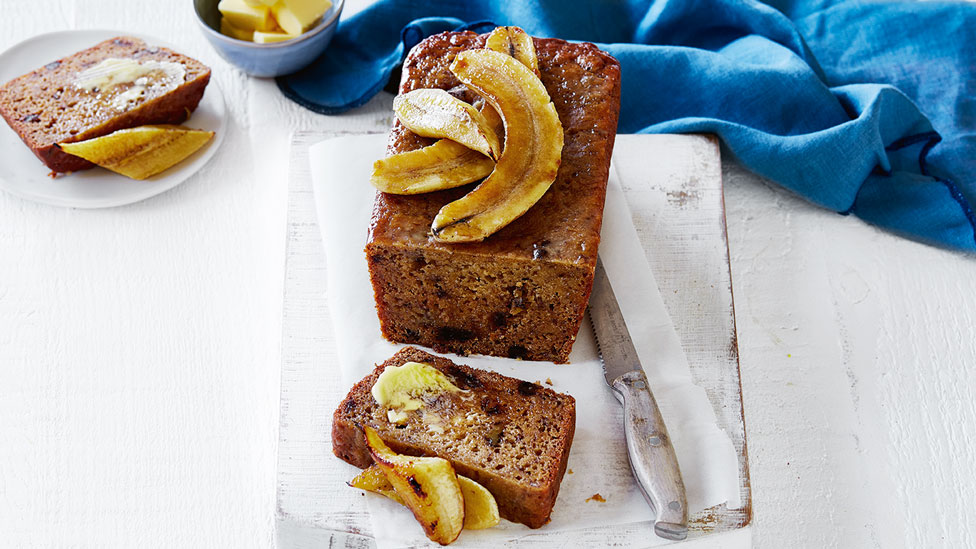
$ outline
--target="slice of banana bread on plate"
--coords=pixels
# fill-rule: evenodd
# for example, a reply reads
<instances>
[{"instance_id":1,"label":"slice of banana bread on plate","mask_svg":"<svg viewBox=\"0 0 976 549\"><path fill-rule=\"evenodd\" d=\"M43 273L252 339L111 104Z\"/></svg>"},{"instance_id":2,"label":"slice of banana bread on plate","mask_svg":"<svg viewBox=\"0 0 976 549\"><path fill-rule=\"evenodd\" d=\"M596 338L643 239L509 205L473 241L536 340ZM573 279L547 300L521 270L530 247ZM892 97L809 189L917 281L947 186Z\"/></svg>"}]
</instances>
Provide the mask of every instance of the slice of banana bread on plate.
<instances>
[{"instance_id":1,"label":"slice of banana bread on plate","mask_svg":"<svg viewBox=\"0 0 976 549\"><path fill-rule=\"evenodd\" d=\"M56 144L84 140L104 135L120 129L149 124L178 124L187 118L200 102L211 75L210 69L198 61L166 48L149 45L139 38L121 36L106 40L78 53L51 62L0 87L0 115L37 157L54 172L69 172L93 167L92 163L62 151Z\"/></svg>"},{"instance_id":2,"label":"slice of banana bread on plate","mask_svg":"<svg viewBox=\"0 0 976 549\"><path fill-rule=\"evenodd\" d=\"M501 517L536 528L548 522L564 474L575 430L575 399L533 383L462 365L407 346L354 386L335 411L332 432L333 451L339 458L364 469L373 463L364 438L363 427L374 427L386 444L399 453L417 456L437 456L451 461L457 473L480 483L495 496ZM389 394L389 389L373 390L383 373L410 363L431 367L443 374L437 382L428 381L428 390L417 390L416 378L411 396L381 404L374 395Z\"/></svg>"}]
</instances>

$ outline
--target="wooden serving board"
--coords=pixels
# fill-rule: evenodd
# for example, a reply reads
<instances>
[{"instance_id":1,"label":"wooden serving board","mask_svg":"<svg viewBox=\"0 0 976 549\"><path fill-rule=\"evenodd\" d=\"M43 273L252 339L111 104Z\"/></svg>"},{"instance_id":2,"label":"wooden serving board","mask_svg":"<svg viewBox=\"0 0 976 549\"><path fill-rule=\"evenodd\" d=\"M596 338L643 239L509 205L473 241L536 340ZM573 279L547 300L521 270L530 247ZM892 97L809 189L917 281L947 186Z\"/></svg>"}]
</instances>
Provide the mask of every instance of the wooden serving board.
<instances>
[{"instance_id":1,"label":"wooden serving board","mask_svg":"<svg viewBox=\"0 0 976 549\"><path fill-rule=\"evenodd\" d=\"M614 160L635 225L686 354L696 383L704 388L714 408L719 426L729 434L738 456L741 508L735 509L717 506L691 516L690 535L682 547L750 547L751 494L741 395L732 288L729 265L719 143L709 136L623 135L617 138ZM339 368L326 293L326 261L315 211L308 160L308 146L341 133L304 132L294 135L291 149L283 317L280 427L278 452L276 545L282 549L305 547L373 548L370 520L361 492L344 487L348 470L332 455L330 439L332 412L348 390L339 380ZM517 540L517 544L538 547L589 546L641 547L654 537L651 521L631 524L547 533L545 528Z\"/></svg>"}]
</instances>

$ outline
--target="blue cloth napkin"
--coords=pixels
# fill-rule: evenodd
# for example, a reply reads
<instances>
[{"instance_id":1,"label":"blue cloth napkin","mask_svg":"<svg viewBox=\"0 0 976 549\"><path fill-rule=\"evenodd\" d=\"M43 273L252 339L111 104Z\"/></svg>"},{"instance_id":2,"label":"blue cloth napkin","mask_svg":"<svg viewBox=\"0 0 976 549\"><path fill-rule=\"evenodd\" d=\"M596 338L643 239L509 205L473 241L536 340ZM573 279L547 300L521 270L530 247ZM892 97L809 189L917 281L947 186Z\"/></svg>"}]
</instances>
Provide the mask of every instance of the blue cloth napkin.
<instances>
[{"instance_id":1,"label":"blue cloth napkin","mask_svg":"<svg viewBox=\"0 0 976 549\"><path fill-rule=\"evenodd\" d=\"M746 167L826 208L855 215L898 234L944 247L976 252L976 33L976 4L965 2L879 2L824 0L773 0L769 4L739 0L538 0L507 2L480 0L382 0L342 22L330 48L310 68L278 79L279 88L290 98L315 111L332 115L363 104L382 89L411 46L430 34L464 27L483 33L494 24L520 26L534 36L593 41L620 60L622 71L621 133L715 133Z\"/></svg>"}]
</instances>

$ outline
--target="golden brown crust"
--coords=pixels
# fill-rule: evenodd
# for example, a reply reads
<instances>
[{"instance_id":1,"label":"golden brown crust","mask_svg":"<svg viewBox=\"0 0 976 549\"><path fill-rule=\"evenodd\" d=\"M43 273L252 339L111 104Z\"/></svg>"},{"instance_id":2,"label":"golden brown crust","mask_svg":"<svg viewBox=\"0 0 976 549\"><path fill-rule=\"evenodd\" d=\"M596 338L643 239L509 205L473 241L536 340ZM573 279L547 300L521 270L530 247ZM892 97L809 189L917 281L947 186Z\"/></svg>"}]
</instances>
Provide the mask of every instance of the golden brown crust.
<instances>
[{"instance_id":1,"label":"golden brown crust","mask_svg":"<svg viewBox=\"0 0 976 549\"><path fill-rule=\"evenodd\" d=\"M333 450L336 456L363 469L373 463L365 444L362 428L368 426L375 428L386 443L397 452L410 455L438 456L450 460L458 473L479 482L495 495L502 517L536 528L548 522L566 467L575 429L575 401L571 396L560 394L539 385L458 364L407 346L353 387L334 413L332 434ZM443 372L465 392L455 398L444 396L429 404L429 411L444 417L445 433L431 433L417 416L412 416L401 429L386 419L386 411L375 402L370 391L380 373L388 366L398 366L409 361L428 363Z\"/></svg>"},{"instance_id":2,"label":"golden brown crust","mask_svg":"<svg viewBox=\"0 0 976 549\"><path fill-rule=\"evenodd\" d=\"M542 78L565 130L561 167L551 188L528 212L481 243L443 244L430 238L430 224L441 207L471 191L471 186L412 196L377 193L366 250L383 336L393 341L423 344L443 352L473 353L566 363L588 301L596 261L607 181L619 110L620 75L618 62L592 44L550 39L534 39ZM404 62L400 93L419 88L442 88L469 102L475 98L447 68L458 52L484 46L485 35L463 32L434 35L416 46ZM433 142L415 135L396 121L391 132L388 150L391 154L415 149Z\"/></svg>"},{"instance_id":3,"label":"golden brown crust","mask_svg":"<svg viewBox=\"0 0 976 549\"><path fill-rule=\"evenodd\" d=\"M53 62L0 86L0 114L38 158L54 172L75 171L92 167L90 162L66 153L57 147L57 143L79 141L104 135L120 129L146 124L180 124L197 106L210 79L210 70L198 61L164 48L148 46L141 39L130 37L115 37L72 55ZM90 94L73 86L78 73L108 58L112 57L174 62L182 64L186 71L185 82L162 95L137 100L131 108L121 112L92 100Z\"/></svg>"}]
</instances>

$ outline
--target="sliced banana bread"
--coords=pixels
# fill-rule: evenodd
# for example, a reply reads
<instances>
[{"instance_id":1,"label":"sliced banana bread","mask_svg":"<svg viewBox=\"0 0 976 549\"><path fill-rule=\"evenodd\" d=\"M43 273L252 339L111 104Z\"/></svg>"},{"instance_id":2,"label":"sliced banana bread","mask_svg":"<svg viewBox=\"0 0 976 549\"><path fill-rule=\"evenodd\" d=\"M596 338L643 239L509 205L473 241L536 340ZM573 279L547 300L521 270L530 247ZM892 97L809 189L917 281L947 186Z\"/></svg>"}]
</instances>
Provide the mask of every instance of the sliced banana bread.
<instances>
[{"instance_id":1,"label":"sliced banana bread","mask_svg":"<svg viewBox=\"0 0 976 549\"><path fill-rule=\"evenodd\" d=\"M210 69L198 61L162 47L149 46L137 37L115 37L72 55L47 64L0 87L0 114L38 158L54 172L69 172L93 167L92 163L62 151L57 143L79 141L108 134L116 130L147 124L179 124L196 108L210 79Z\"/></svg>"},{"instance_id":2,"label":"sliced banana bread","mask_svg":"<svg viewBox=\"0 0 976 549\"><path fill-rule=\"evenodd\" d=\"M364 425L376 428L385 443L399 453L418 456L438 456L451 461L457 473L468 477L483 485L495 496L502 517L537 529L548 521L565 471L575 429L575 400L571 396L558 393L537 384L458 364L407 346L354 386L335 411L332 431L333 451L337 457L364 469L373 463L362 432ZM405 417L393 418L389 408L379 405L370 391L386 367L401 366L408 362L429 364L444 374L460 391L435 392L423 398L423 408L406 413Z\"/></svg>"}]
</instances>

